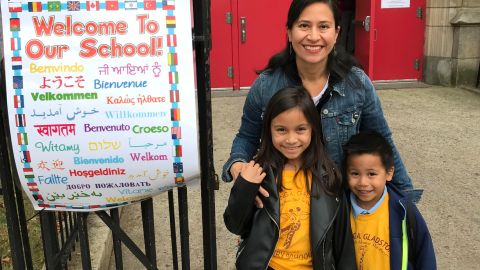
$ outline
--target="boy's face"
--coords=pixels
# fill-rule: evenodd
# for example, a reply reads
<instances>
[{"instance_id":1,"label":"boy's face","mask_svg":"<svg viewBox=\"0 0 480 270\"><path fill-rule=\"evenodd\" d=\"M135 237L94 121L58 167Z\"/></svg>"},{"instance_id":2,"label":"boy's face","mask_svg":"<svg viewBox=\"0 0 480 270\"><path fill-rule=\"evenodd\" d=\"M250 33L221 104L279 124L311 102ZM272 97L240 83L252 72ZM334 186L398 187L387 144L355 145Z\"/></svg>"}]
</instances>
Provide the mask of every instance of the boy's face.
<instances>
[{"instance_id":1,"label":"boy's face","mask_svg":"<svg viewBox=\"0 0 480 270\"><path fill-rule=\"evenodd\" d=\"M346 170L349 188L356 196L358 205L364 209L370 210L378 201L382 195L387 181L391 181L394 172L393 167L387 170L383 165L379 156L372 154L355 154L348 157L347 162L347 170Z\"/></svg>"}]
</instances>

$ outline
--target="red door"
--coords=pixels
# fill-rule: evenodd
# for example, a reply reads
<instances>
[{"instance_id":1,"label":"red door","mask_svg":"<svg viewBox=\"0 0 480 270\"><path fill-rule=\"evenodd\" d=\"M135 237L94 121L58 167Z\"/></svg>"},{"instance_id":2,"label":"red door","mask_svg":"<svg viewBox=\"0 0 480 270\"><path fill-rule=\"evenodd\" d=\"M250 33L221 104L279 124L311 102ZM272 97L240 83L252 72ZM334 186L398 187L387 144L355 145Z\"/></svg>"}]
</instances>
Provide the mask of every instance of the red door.
<instances>
[{"instance_id":1,"label":"red door","mask_svg":"<svg viewBox=\"0 0 480 270\"><path fill-rule=\"evenodd\" d=\"M256 77L255 71L262 69L266 66L269 58L275 53L285 48L287 39L286 24L286 20L288 11L291 1L283 0L280 1L276 0L237 0L238 6L238 15L237 20L239 32L236 36L240 41L235 43L238 45L238 72L234 72L238 77L238 84L240 88L250 86Z\"/></svg>"},{"instance_id":2,"label":"red door","mask_svg":"<svg viewBox=\"0 0 480 270\"><path fill-rule=\"evenodd\" d=\"M425 0L356 0L356 14L355 21L357 26L355 33L356 34L355 55L358 59L371 79L376 81L387 80L421 80L422 76L422 70L425 22Z\"/></svg>"},{"instance_id":3,"label":"red door","mask_svg":"<svg viewBox=\"0 0 480 270\"><path fill-rule=\"evenodd\" d=\"M272 55L286 47L286 19L289 6L292 1L282 0L233 0L229 1L221 0L212 0L211 5L212 29L211 72L211 88L238 89L251 86L257 75L255 71L263 69Z\"/></svg>"},{"instance_id":4,"label":"red door","mask_svg":"<svg viewBox=\"0 0 480 270\"><path fill-rule=\"evenodd\" d=\"M229 76L229 68L233 68L233 54L231 12L231 5L230 1L220 0L212 0L211 9L211 21L212 43L212 48L210 52L210 64L211 86L212 89L217 88L233 88L233 74Z\"/></svg>"}]
</instances>

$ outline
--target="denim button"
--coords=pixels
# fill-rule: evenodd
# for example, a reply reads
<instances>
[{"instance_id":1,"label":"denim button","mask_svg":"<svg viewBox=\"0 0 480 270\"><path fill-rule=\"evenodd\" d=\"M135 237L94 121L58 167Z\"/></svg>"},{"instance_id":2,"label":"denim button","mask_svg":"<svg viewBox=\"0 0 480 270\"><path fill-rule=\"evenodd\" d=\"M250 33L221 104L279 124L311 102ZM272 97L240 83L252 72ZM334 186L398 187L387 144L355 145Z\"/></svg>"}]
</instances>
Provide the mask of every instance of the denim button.
<instances>
[{"instance_id":1,"label":"denim button","mask_svg":"<svg viewBox=\"0 0 480 270\"><path fill-rule=\"evenodd\" d=\"M328 114L328 109L324 109L323 112L323 114Z\"/></svg>"}]
</instances>

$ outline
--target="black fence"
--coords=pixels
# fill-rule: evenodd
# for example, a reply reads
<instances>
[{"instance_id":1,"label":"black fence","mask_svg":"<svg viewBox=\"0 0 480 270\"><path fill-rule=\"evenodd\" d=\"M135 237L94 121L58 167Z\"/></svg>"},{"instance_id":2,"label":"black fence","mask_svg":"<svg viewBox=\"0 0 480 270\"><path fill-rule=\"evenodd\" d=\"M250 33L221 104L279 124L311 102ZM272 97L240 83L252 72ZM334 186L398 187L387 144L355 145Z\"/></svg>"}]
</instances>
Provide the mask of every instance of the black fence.
<instances>
[{"instance_id":1,"label":"black fence","mask_svg":"<svg viewBox=\"0 0 480 270\"><path fill-rule=\"evenodd\" d=\"M148 269L157 269L157 265L153 203L152 198L141 202L142 219L145 245L144 252L137 246L124 230L120 227L119 210L99 211L92 213L38 211L40 222L45 265L47 270L68 269L68 263L75 249L80 249L82 269L92 269L90 254L87 221L88 215L97 215L108 227L112 231L114 258L116 269L123 269L122 244ZM217 269L216 255L216 245L214 191L218 186L218 180L216 180L213 163L210 80L208 56L211 45L210 24L210 0L193 0L193 6L194 20L193 39L196 61L198 104L200 158L203 237L204 269ZM26 269L33 269L32 257L26 220L22 190L16 175L14 160L10 152L9 128L6 113L6 103L2 101L0 127L4 126L0 142L0 174L1 186L0 191L4 201L9 241L13 268L21 270ZM181 269L186 270L190 269L190 262L187 187L177 187L180 239ZM178 244L177 245L174 200L174 190L169 190L167 194L168 198L172 256L173 269L179 269L179 261L177 256ZM1 89L0 100L5 100L6 96L4 74L4 65L2 60Z\"/></svg>"}]
</instances>

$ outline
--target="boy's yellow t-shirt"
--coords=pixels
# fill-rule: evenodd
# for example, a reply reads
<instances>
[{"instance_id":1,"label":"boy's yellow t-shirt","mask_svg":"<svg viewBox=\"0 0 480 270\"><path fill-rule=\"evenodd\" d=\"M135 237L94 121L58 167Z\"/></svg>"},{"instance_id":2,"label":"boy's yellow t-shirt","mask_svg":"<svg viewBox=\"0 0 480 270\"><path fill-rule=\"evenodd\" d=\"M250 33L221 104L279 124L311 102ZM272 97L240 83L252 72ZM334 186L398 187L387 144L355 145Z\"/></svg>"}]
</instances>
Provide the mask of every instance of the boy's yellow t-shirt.
<instances>
[{"instance_id":1,"label":"boy's yellow t-shirt","mask_svg":"<svg viewBox=\"0 0 480 270\"><path fill-rule=\"evenodd\" d=\"M390 247L388 194L387 192L383 201L379 207L374 213L365 215L360 214L355 218L351 210L350 216L351 226L354 240L357 269L360 270L374 270L379 269L386 270L390 270Z\"/></svg>"},{"instance_id":2,"label":"boy's yellow t-shirt","mask_svg":"<svg viewBox=\"0 0 480 270\"><path fill-rule=\"evenodd\" d=\"M301 270L313 269L312 264L312 258L310 240L310 195L307 190L304 174L300 171L294 180L295 171L290 170L284 170L282 176L283 190L279 193L280 203L280 236L271 259L269 266L276 270L296 269Z\"/></svg>"}]
</instances>

